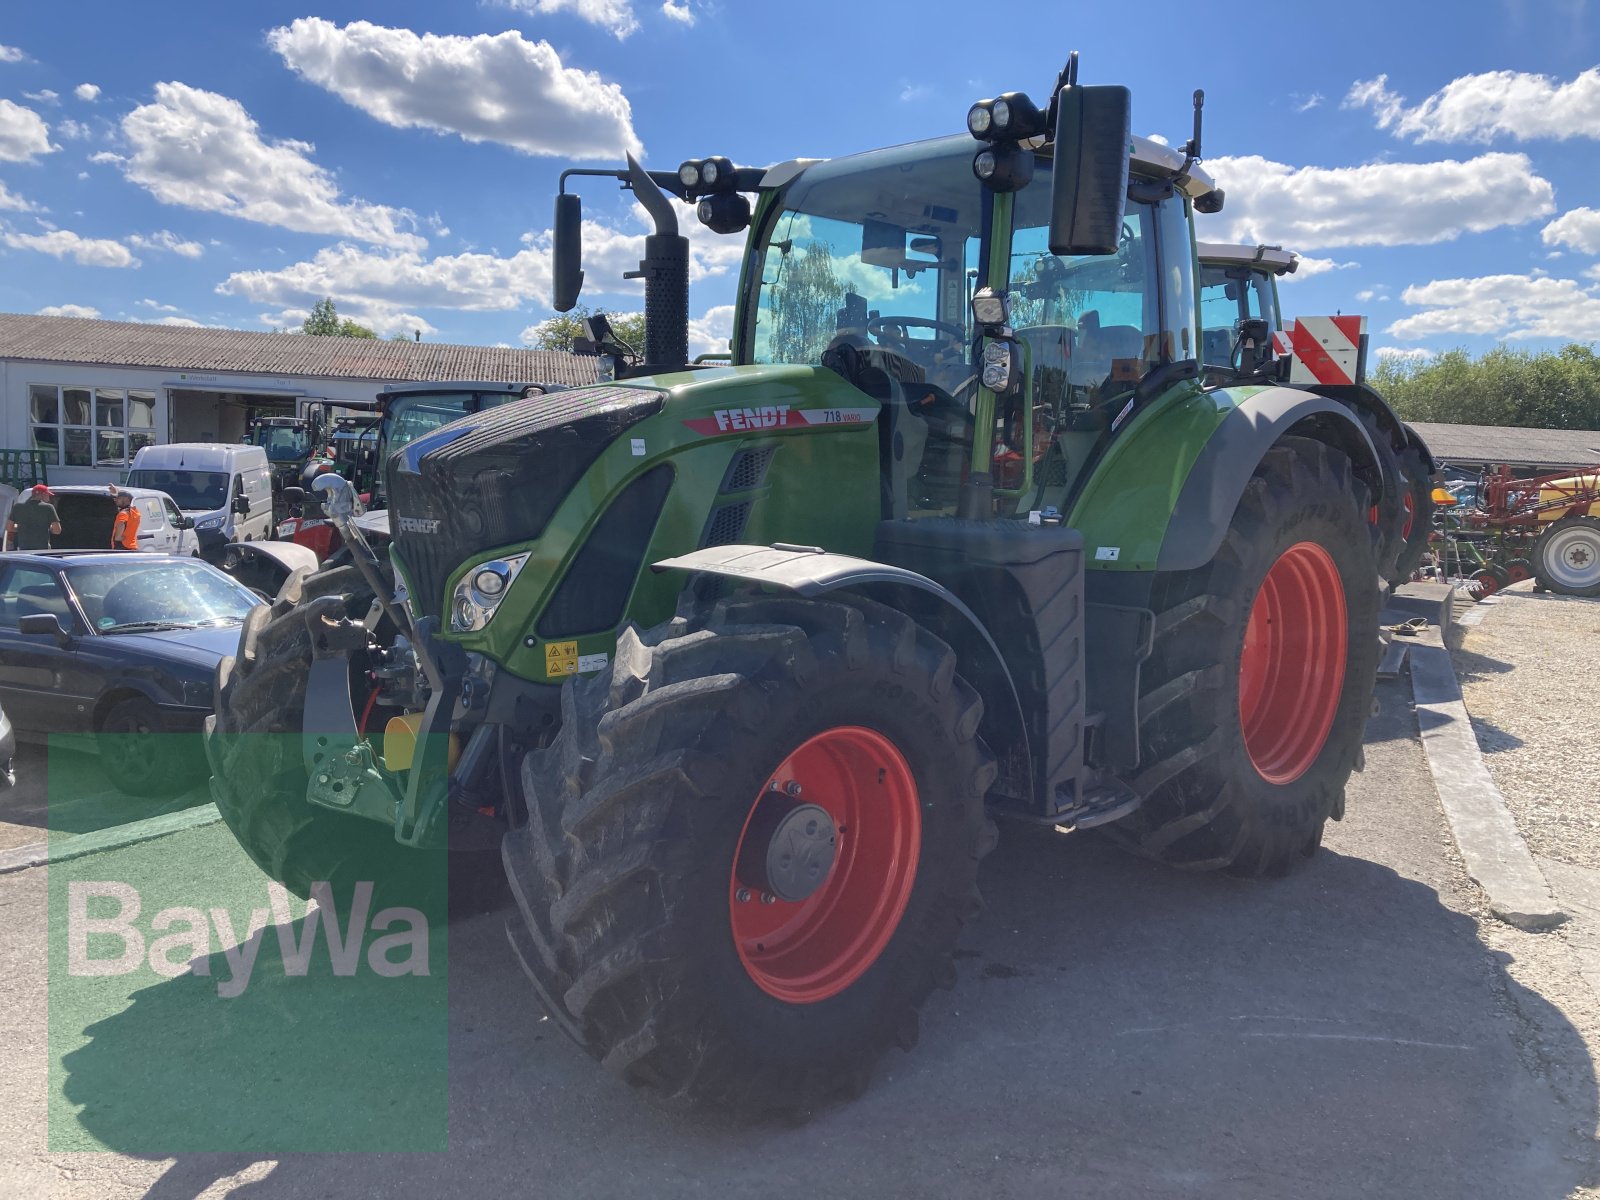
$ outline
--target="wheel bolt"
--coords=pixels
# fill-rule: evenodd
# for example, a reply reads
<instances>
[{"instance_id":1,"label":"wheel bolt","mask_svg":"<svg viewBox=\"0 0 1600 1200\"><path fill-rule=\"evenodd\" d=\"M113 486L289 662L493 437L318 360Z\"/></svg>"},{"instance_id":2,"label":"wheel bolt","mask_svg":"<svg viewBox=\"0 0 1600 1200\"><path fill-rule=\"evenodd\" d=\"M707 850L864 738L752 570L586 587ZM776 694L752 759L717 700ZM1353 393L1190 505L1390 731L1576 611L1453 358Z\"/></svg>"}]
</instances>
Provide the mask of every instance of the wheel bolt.
<instances>
[{"instance_id":1,"label":"wheel bolt","mask_svg":"<svg viewBox=\"0 0 1600 1200\"><path fill-rule=\"evenodd\" d=\"M751 893L749 889L742 887L736 890L735 899L740 903L748 903L751 898Z\"/></svg>"},{"instance_id":2,"label":"wheel bolt","mask_svg":"<svg viewBox=\"0 0 1600 1200\"><path fill-rule=\"evenodd\" d=\"M776 897L771 893L763 892L761 898L761 903L768 905L775 903Z\"/></svg>"},{"instance_id":3,"label":"wheel bolt","mask_svg":"<svg viewBox=\"0 0 1600 1200\"><path fill-rule=\"evenodd\" d=\"M787 785L785 789L788 795L799 797L802 793L802 787L798 781L790 781Z\"/></svg>"}]
</instances>

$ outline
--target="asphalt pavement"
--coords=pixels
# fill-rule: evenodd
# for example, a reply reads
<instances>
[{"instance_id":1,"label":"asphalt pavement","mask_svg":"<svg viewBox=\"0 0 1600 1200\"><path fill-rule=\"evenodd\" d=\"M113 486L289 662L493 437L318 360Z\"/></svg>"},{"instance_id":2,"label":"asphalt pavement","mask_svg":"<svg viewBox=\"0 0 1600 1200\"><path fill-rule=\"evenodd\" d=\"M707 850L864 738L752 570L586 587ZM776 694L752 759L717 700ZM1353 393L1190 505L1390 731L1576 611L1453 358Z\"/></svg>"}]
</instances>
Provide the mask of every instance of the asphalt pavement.
<instances>
[{"instance_id":1,"label":"asphalt pavement","mask_svg":"<svg viewBox=\"0 0 1600 1200\"><path fill-rule=\"evenodd\" d=\"M913 1196L1559 1198L1600 1185L1595 1150L1594 997L1551 935L1523 934L1480 920L1481 900L1458 866L1420 750L1405 680L1382 684L1361 774L1352 781L1346 820L1330 827L1323 852L1286 880L1259 882L1179 873L1127 857L1093 836L1045 837L1006 829L981 874L987 907L963 938L958 985L929 1001L916 1050L888 1054L866 1095L796 1126L686 1111L622 1086L570 1045L542 1014L504 943L501 913L457 923L448 932L448 1150L408 1154L157 1153L93 1120L97 1089L125 1088L158 1128L164 1113L228 1104L227 1095L184 1095L185 1065L111 1063L105 1045L172 1038L163 995L190 980L157 982L90 1030L46 1030L46 870L0 876L0 1010L11 1015L0 1067L0 1195L150 1198L553 1195L577 1199L626 1195ZM54 1155L47 1149L45 1108L59 1098L106 1151ZM231 877L245 870L208 828L173 835L172 853L187 844ZM414 1097L395 1095L325 1119L402 1123ZM241 1048L239 1096L270 1066ZM396 1014L374 1006L366 1025L404 1039ZM77 1050L54 1062L50 1048L65 1031ZM349 1082L332 1076L319 1085L336 1096Z\"/></svg>"}]
</instances>

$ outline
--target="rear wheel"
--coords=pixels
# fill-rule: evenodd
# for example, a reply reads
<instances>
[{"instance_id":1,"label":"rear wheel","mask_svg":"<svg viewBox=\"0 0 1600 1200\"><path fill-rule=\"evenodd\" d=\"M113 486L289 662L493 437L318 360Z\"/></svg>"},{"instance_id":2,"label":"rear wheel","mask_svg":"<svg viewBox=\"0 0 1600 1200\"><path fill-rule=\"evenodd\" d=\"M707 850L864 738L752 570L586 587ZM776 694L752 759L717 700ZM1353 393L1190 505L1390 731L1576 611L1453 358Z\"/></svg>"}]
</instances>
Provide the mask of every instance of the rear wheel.
<instances>
[{"instance_id":1,"label":"rear wheel","mask_svg":"<svg viewBox=\"0 0 1600 1200\"><path fill-rule=\"evenodd\" d=\"M1318 846L1325 820L1342 815L1344 787L1357 759L1376 672L1378 599L1365 497L1345 455L1319 442L1290 437L1266 454L1247 487L1215 559L1196 571L1158 575L1154 592L1156 642L1141 674L1141 767L1132 785L1146 798L1140 808L1113 828L1113 836L1140 852L1179 866L1256 875L1281 875Z\"/></svg>"},{"instance_id":2,"label":"rear wheel","mask_svg":"<svg viewBox=\"0 0 1600 1200\"><path fill-rule=\"evenodd\" d=\"M1432 483L1428 464L1421 450L1409 444L1396 455L1402 488L1401 499L1403 514L1400 531L1402 545L1388 581L1396 585L1409 581L1419 568L1427 550L1435 506L1432 496Z\"/></svg>"},{"instance_id":3,"label":"rear wheel","mask_svg":"<svg viewBox=\"0 0 1600 1200\"><path fill-rule=\"evenodd\" d=\"M1545 589L1562 594L1581 596L1600 596L1600 520L1592 517L1568 517L1554 523L1541 536L1534 549L1533 556L1537 580Z\"/></svg>"},{"instance_id":4,"label":"rear wheel","mask_svg":"<svg viewBox=\"0 0 1600 1200\"><path fill-rule=\"evenodd\" d=\"M1530 561L1525 558L1513 558L1505 562L1504 567L1509 583L1518 583L1534 577L1534 569Z\"/></svg>"},{"instance_id":5,"label":"rear wheel","mask_svg":"<svg viewBox=\"0 0 1600 1200\"><path fill-rule=\"evenodd\" d=\"M865 600L733 599L721 602L708 617L624 634L609 670L565 686L562 729L551 747L528 754L522 775L530 822L506 836L503 857L522 918L508 928L545 1008L582 1047L620 1077L672 1096L753 1111L798 1111L862 1087L874 1059L889 1044L915 1041L918 1009L934 984L954 980L952 953L962 921L975 908L977 859L990 843L981 801L995 770L976 733L982 702L956 674L952 650L903 615Z\"/></svg>"}]
</instances>

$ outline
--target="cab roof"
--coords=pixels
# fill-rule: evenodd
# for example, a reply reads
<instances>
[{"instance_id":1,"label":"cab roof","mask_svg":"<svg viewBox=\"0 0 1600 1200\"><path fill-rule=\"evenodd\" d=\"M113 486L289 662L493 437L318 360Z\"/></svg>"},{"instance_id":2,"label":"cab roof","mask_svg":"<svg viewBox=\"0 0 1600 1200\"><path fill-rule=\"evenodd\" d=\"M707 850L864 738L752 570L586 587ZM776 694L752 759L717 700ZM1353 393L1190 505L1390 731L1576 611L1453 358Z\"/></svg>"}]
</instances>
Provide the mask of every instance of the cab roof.
<instances>
[{"instance_id":1,"label":"cab roof","mask_svg":"<svg viewBox=\"0 0 1600 1200\"><path fill-rule=\"evenodd\" d=\"M1293 252L1274 245L1251 245L1227 243L1202 242L1197 242L1197 256L1200 261L1263 269L1276 275L1293 274L1298 266L1298 256Z\"/></svg>"}]
</instances>

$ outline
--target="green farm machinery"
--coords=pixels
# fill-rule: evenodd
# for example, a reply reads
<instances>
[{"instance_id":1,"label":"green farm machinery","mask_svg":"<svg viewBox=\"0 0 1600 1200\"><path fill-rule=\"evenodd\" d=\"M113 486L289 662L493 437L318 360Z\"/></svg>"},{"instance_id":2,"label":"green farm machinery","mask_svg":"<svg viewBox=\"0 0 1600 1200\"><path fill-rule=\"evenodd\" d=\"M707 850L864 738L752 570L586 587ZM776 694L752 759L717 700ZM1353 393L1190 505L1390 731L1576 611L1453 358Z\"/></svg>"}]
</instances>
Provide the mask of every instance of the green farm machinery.
<instances>
[{"instance_id":1,"label":"green farm machinery","mask_svg":"<svg viewBox=\"0 0 1600 1200\"><path fill-rule=\"evenodd\" d=\"M555 204L555 307L572 307L582 284L579 179L620 180L654 218L644 257L646 345L615 381L478 412L409 441L384 464L392 543L380 561L349 523L349 488L324 480L326 507L358 551L353 564L294 579L246 624L237 656L222 663L209 746L217 805L254 860L301 895L324 879L338 892L434 851L448 852L453 887L482 880L484 845L498 845L511 897L510 940L551 1020L614 1074L667 1095L752 1110L800 1110L861 1088L882 1049L911 1043L929 990L953 981L956 938L977 904L977 866L1006 822L1065 831L1098 827L1130 850L1181 867L1275 877L1314 852L1358 761L1376 667L1380 583L1368 511L1395 512L1381 451L1349 403L1247 372L1220 384L1203 379L1193 211L1217 211L1224 196L1199 164L1199 133L1181 150L1130 136L1128 90L1078 84L1074 57L1041 106L1017 91L972 106L965 134L844 157L751 168L708 157L671 171L571 169ZM748 233L729 365L688 363L688 246L677 220L689 210L718 234Z\"/></svg>"}]
</instances>

